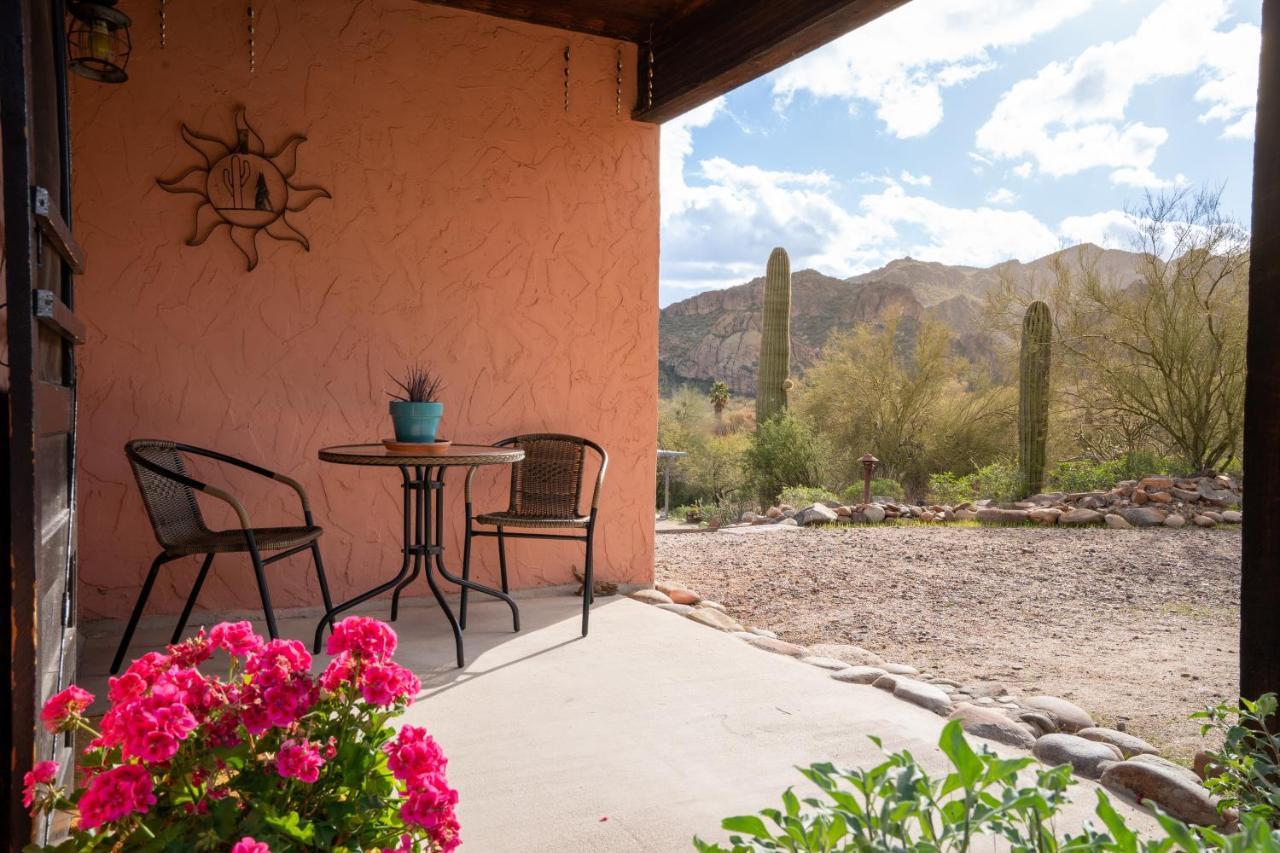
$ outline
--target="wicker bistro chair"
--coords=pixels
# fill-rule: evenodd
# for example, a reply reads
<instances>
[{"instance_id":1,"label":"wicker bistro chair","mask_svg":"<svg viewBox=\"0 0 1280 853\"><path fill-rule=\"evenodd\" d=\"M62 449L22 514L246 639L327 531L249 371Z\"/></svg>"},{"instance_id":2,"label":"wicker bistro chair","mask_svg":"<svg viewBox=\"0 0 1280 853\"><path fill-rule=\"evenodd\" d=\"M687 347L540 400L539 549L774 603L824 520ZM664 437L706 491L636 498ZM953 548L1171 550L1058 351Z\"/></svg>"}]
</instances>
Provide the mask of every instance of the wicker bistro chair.
<instances>
[{"instance_id":1,"label":"wicker bistro chair","mask_svg":"<svg viewBox=\"0 0 1280 853\"><path fill-rule=\"evenodd\" d=\"M202 553L205 557L172 636L172 643L178 643L216 554L223 553L248 553L253 565L270 638L279 637L264 570L269 564L309 549L313 558L326 611L333 609L318 544L323 529L314 524L308 497L300 483L289 477L221 453L170 441L145 439L130 441L125 448L157 540L163 550L152 563L115 656L110 673L117 674L162 564ZM210 458L277 481L292 488L299 495L304 521L303 526L264 528L253 528L244 507L230 493L190 478L183 460L183 453ZM208 528L195 498L196 490L228 503L239 517L240 529L215 531ZM281 552L265 559L260 555L264 550Z\"/></svg>"},{"instance_id":2,"label":"wicker bistro chair","mask_svg":"<svg viewBox=\"0 0 1280 853\"><path fill-rule=\"evenodd\" d=\"M525 458L512 466L509 506L507 510L472 516L472 480L478 468L469 469L465 491L466 530L464 543L463 578L469 579L473 537L493 537L497 539L502 592L509 592L505 548L505 539L510 538L580 541L585 543L582 627L583 636L587 635L593 583L593 535L599 512L599 501L608 462L608 455L601 446L585 438L560 434L529 434L503 439L493 445L515 447L525 451ZM580 512L584 468L588 448L600 458L588 515ZM579 529L583 534L511 532L509 528L544 529ZM465 629L468 591L464 586L461 591L460 624ZM477 529L475 524L493 527L497 530Z\"/></svg>"}]
</instances>

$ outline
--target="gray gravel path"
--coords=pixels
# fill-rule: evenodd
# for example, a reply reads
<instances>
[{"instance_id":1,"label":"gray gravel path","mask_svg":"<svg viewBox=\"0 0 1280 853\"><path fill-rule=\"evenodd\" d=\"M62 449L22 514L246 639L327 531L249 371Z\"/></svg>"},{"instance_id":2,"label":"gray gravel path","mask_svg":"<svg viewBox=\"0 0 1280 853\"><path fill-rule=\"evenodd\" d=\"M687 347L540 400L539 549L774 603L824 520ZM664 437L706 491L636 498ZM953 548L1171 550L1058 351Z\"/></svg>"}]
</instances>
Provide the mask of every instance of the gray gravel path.
<instances>
[{"instance_id":1,"label":"gray gravel path","mask_svg":"<svg viewBox=\"0 0 1280 853\"><path fill-rule=\"evenodd\" d=\"M967 683L999 681L1020 697L1044 692L1068 698L1088 709L1103 726L1124 720L1129 730L1164 748L1167 756L1186 760L1199 745L1198 727L1185 718L1192 711L1235 695L1240 537L1237 530L1139 530L925 527L882 526L737 535L725 532L657 536L657 579L680 582L721 603L742 623L772 629L784 639L800 643L855 643L886 658Z\"/></svg>"}]
</instances>

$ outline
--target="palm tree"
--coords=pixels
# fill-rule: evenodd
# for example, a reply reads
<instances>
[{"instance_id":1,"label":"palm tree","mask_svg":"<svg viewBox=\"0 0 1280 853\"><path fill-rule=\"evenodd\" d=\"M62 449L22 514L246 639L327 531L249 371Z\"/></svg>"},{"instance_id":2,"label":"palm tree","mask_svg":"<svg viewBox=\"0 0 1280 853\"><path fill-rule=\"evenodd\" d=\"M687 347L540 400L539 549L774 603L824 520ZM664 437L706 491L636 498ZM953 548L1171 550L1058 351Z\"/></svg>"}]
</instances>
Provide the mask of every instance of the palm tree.
<instances>
[{"instance_id":1,"label":"palm tree","mask_svg":"<svg viewBox=\"0 0 1280 853\"><path fill-rule=\"evenodd\" d=\"M714 381L708 397L714 409L716 420L716 430L718 434L723 434L723 412L730 398L731 394L729 387L723 381Z\"/></svg>"}]
</instances>

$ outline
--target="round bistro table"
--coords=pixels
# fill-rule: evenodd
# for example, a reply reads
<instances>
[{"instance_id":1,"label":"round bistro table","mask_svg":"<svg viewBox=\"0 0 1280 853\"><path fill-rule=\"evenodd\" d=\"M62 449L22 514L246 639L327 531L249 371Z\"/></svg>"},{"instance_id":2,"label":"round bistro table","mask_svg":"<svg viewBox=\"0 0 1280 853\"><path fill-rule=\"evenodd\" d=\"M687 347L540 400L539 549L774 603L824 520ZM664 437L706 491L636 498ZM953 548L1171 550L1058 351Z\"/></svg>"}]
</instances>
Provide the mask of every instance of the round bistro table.
<instances>
[{"instance_id":1,"label":"round bistro table","mask_svg":"<svg viewBox=\"0 0 1280 853\"><path fill-rule=\"evenodd\" d=\"M454 635L458 668L464 667L463 637L459 622L443 595L433 573L432 563L443 578L457 585L504 600L512 608L513 630L519 631L519 610L513 599L501 591L451 574L444 565L442 540L443 520L444 475L447 468L513 464L524 459L524 451L515 448L454 444L441 453L415 455L388 451L382 444L358 444L323 448L319 452L320 461L336 464L392 468L399 468L403 482L403 558L399 573L388 581L330 609L325 613L316 629L314 652L319 653L325 625L332 627L338 614L394 588L390 617L393 622L397 619L400 594L422 572Z\"/></svg>"}]
</instances>

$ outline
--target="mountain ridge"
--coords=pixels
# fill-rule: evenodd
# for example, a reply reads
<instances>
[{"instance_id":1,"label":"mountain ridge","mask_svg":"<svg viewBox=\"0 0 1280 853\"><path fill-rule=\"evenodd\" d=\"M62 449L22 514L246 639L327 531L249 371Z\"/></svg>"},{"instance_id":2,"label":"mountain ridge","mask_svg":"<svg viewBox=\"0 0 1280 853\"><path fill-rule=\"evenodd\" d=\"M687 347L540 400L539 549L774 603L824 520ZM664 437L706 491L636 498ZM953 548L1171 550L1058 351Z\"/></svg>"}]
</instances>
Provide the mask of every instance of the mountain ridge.
<instances>
[{"instance_id":1,"label":"mountain ridge","mask_svg":"<svg viewBox=\"0 0 1280 853\"><path fill-rule=\"evenodd\" d=\"M878 269L842 280L808 268L792 273L792 372L801 373L814 362L832 331L850 329L864 323L881 324L889 316L900 315L918 319L935 319L947 325L956 336L957 350L974 360L993 357L996 334L984 318L984 298L1008 276L1023 285L1048 279L1057 260L1075 252L1076 259L1096 263L1102 274L1120 278L1135 276L1141 255L1084 243L1055 252L1027 263L1012 259L989 267L950 265L906 257L893 260ZM760 341L760 315L764 280L762 276L732 287L700 293L661 309L659 324L659 358L661 374L669 380L699 383L722 380L738 395L753 396Z\"/></svg>"}]
</instances>

